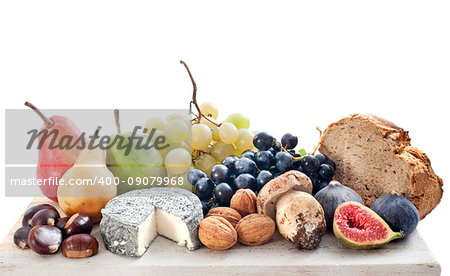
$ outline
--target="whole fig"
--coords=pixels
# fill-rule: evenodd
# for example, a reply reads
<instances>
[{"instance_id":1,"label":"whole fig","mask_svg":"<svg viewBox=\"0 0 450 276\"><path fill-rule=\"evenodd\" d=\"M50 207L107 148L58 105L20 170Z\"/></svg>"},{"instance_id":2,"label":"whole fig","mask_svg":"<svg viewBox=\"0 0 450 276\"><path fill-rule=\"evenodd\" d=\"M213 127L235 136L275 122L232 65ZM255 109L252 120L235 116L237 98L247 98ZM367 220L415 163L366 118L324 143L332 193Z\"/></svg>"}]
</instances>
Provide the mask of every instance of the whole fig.
<instances>
[{"instance_id":1,"label":"whole fig","mask_svg":"<svg viewBox=\"0 0 450 276\"><path fill-rule=\"evenodd\" d=\"M395 191L391 191L391 192L384 195L375 200L370 207L374 211L388 223L392 230L397 231L403 231L406 236L412 233L416 228L419 221L419 216L418 211L414 204L406 198L401 195Z\"/></svg>"},{"instance_id":2,"label":"whole fig","mask_svg":"<svg viewBox=\"0 0 450 276\"><path fill-rule=\"evenodd\" d=\"M337 181L332 180L326 187L322 189L318 192L314 196L321 205L324 211L327 227L331 231L333 224L334 213L338 205L344 202L351 201L355 201L363 204L362 197L353 190L343 185Z\"/></svg>"}]
</instances>

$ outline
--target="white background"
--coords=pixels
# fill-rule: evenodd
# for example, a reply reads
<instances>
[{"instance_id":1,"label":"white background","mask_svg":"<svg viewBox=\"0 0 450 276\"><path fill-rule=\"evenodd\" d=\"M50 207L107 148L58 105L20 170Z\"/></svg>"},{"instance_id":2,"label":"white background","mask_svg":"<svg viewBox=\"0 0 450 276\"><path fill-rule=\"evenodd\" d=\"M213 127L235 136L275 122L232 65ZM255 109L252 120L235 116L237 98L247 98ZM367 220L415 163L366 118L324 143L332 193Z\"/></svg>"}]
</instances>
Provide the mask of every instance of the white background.
<instances>
[{"instance_id":1,"label":"white background","mask_svg":"<svg viewBox=\"0 0 450 276\"><path fill-rule=\"evenodd\" d=\"M191 95L191 86L185 70L178 62L182 58L190 65L199 87L199 102L210 100L218 104L221 118L232 112L243 112L251 118L251 129L268 131L279 137L286 131L299 135L301 145L311 149L318 137L316 126L324 127L343 116L358 112L368 112L384 117L409 130L413 144L427 153L435 170L447 183L450 178L448 167L448 135L449 102L446 96L450 89L450 3L446 1L313 1L304 4L297 1L228 1L220 3L209 1L135 1L2 1L0 5L0 88L2 108L24 108L23 103L27 100L42 108L187 108ZM444 198L435 211L419 224L419 230L443 267L443 275L450 275L448 262L450 205L445 185ZM0 239L5 236L29 202L30 198L4 198L3 193L0 202ZM4 112L1 112L0 124L4 130ZM4 147L4 135L0 135L0 144ZM3 153L0 158L4 165Z\"/></svg>"}]
</instances>

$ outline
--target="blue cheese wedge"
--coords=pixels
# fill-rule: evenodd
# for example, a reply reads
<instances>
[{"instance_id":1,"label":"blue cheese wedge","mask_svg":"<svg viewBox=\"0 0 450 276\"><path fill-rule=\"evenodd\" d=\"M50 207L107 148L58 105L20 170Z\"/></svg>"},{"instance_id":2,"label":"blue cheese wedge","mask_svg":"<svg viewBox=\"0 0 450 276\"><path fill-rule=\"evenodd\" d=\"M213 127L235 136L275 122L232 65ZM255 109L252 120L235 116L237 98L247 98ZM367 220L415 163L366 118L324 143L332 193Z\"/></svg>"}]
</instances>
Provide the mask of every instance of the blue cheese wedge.
<instances>
[{"instance_id":1,"label":"blue cheese wedge","mask_svg":"<svg viewBox=\"0 0 450 276\"><path fill-rule=\"evenodd\" d=\"M200 200L192 193L186 190L178 188L150 188L134 190L121 195L111 200L102 211L103 218L100 223L100 230L106 248L114 253L129 256L142 256L148 247L157 236L160 235L177 242L179 246L185 246L190 250L194 250L200 246L198 238L198 228L199 224L203 218L202 206Z\"/></svg>"}]
</instances>

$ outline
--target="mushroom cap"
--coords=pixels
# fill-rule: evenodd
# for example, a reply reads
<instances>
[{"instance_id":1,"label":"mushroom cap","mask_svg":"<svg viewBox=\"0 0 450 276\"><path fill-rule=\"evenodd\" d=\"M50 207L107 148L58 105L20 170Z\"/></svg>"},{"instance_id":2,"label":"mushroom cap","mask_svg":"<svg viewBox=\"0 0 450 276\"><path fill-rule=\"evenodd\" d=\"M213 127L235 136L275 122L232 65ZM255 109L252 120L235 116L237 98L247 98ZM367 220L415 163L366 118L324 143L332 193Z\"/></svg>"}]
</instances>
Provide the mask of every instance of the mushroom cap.
<instances>
[{"instance_id":1,"label":"mushroom cap","mask_svg":"<svg viewBox=\"0 0 450 276\"><path fill-rule=\"evenodd\" d=\"M296 244L297 248L301 249L315 249L319 244L323 235L326 233L326 224L324 212L319 202L310 194L303 192L291 190L281 197L276 204L276 221L279 232L285 238Z\"/></svg>"},{"instance_id":2,"label":"mushroom cap","mask_svg":"<svg viewBox=\"0 0 450 276\"><path fill-rule=\"evenodd\" d=\"M281 175L265 184L262 188L258 194L257 201L257 207L258 213L267 215L275 221L275 213L276 203L280 196L292 190L305 192L311 194L313 185L311 181L308 176L300 172L295 170L291 170Z\"/></svg>"}]
</instances>

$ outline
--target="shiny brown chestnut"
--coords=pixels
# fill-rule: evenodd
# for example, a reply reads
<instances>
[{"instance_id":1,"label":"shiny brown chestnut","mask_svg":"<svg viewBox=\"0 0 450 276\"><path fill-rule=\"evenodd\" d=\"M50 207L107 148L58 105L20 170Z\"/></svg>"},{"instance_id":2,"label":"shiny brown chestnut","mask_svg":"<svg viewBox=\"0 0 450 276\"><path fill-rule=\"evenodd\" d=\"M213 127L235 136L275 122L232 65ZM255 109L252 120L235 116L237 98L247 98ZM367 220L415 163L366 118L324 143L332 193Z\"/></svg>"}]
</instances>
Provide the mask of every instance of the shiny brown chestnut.
<instances>
[{"instance_id":1,"label":"shiny brown chestnut","mask_svg":"<svg viewBox=\"0 0 450 276\"><path fill-rule=\"evenodd\" d=\"M65 226L67 222L70 218L69 216L67 217L65 217L56 219L55 227L56 226L58 228L62 231L63 231Z\"/></svg>"},{"instance_id":2,"label":"shiny brown chestnut","mask_svg":"<svg viewBox=\"0 0 450 276\"><path fill-rule=\"evenodd\" d=\"M55 253L58 249L62 241L62 232L57 227L46 225L39 225L32 228L29 234L28 240L28 244L30 248L34 251L39 254L50 254Z\"/></svg>"},{"instance_id":3,"label":"shiny brown chestnut","mask_svg":"<svg viewBox=\"0 0 450 276\"><path fill-rule=\"evenodd\" d=\"M35 213L33 217L32 216L31 225L33 227L39 225L49 225L54 226L56 221L56 219L60 217L59 214L56 210L50 209L42 209Z\"/></svg>"},{"instance_id":4,"label":"shiny brown chestnut","mask_svg":"<svg viewBox=\"0 0 450 276\"><path fill-rule=\"evenodd\" d=\"M28 239L29 233L32 228L29 226L22 226L16 230L13 236L13 240L14 242L19 248L24 249L29 247L28 243Z\"/></svg>"},{"instance_id":5,"label":"shiny brown chestnut","mask_svg":"<svg viewBox=\"0 0 450 276\"><path fill-rule=\"evenodd\" d=\"M31 221L33 216L39 211L45 209L52 209L57 212L57 209L53 206L49 204L38 204L40 205L36 205L29 208L25 213L22 220L22 226L31 226Z\"/></svg>"},{"instance_id":6,"label":"shiny brown chestnut","mask_svg":"<svg viewBox=\"0 0 450 276\"><path fill-rule=\"evenodd\" d=\"M82 233L89 234L93 228L93 224L91 219L88 214L84 213L75 213L77 214L72 215L65 225L63 232L66 237L77 234L84 234Z\"/></svg>"},{"instance_id":7,"label":"shiny brown chestnut","mask_svg":"<svg viewBox=\"0 0 450 276\"><path fill-rule=\"evenodd\" d=\"M68 258L84 258L92 256L96 254L98 250L98 243L97 239L93 236L89 234L77 234L69 237L64 240L61 246L61 251L64 256Z\"/></svg>"}]
</instances>

